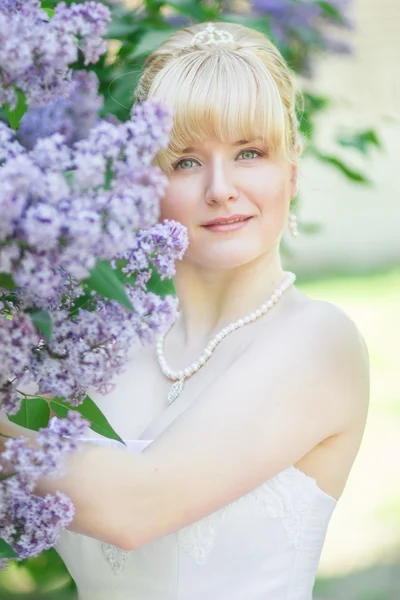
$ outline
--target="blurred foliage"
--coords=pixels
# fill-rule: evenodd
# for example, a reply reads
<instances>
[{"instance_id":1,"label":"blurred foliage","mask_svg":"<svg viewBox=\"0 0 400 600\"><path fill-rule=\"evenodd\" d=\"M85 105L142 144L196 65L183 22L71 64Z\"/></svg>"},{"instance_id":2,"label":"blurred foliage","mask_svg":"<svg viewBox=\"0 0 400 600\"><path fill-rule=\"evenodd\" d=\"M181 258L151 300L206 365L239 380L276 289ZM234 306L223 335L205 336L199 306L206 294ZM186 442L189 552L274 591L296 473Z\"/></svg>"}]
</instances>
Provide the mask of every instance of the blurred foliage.
<instances>
[{"instance_id":1,"label":"blurred foliage","mask_svg":"<svg viewBox=\"0 0 400 600\"><path fill-rule=\"evenodd\" d=\"M76 591L76 587L65 566L62 560L53 548L34 558L27 559L19 563L11 563L6 572L0 574L0 600L18 599L21 598L32 600L46 599L51 600L74 600L77 598Z\"/></svg>"},{"instance_id":2,"label":"blurred foliage","mask_svg":"<svg viewBox=\"0 0 400 600\"><path fill-rule=\"evenodd\" d=\"M306 153L336 169L349 180L358 184L370 184L366 175L346 164L341 155L341 148L350 148L365 155L373 147L380 147L378 136L373 130L347 133L336 137L338 154L328 155L319 149L316 141L317 117L333 105L333 99L307 91L307 77L312 77L311 62L316 55L328 51L318 28L311 28L300 22L291 29L285 38L278 38L274 32L273 13L255 14L247 2L204 0L144 0L125 6L123 2L103 0L111 8L113 19L108 30L109 52L92 68L100 80L100 91L105 98L101 117L111 114L123 121L128 118L133 102L133 91L142 72L146 56L173 32L184 26L199 22L223 20L244 24L265 33L276 43L291 68L305 79L298 111L301 132L306 140ZM71 600L76 598L76 587L61 559L53 549L35 558L11 564L7 571L0 574L0 599L26 598L33 599ZM341 22L342 17L334 2L320 0L318 4L333 21ZM173 292L172 281L161 282L155 274L149 287L161 295ZM320 229L320 224L299 222L299 231L312 234ZM41 3L50 13L59 0L46 0ZM20 102L14 115L7 115L11 119L25 109ZM78 69L84 68L82 57L72 68ZM73 4L72 0L66 0L66 4ZM85 0L73 0L80 4ZM295 3L300 0L289 0Z\"/></svg>"}]
</instances>

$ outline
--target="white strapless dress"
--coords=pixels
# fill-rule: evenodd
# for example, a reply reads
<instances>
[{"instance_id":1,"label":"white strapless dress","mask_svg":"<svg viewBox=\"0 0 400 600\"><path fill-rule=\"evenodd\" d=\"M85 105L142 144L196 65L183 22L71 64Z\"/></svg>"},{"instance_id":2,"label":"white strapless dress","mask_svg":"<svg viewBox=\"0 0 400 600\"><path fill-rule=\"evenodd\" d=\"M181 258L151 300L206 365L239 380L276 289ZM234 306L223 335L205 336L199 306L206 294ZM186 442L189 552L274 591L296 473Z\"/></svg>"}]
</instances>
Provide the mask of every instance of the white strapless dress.
<instances>
[{"instance_id":1,"label":"white strapless dress","mask_svg":"<svg viewBox=\"0 0 400 600\"><path fill-rule=\"evenodd\" d=\"M56 548L77 585L80 600L311 600L315 578L328 525L337 501L318 487L316 481L293 466L286 469L241 498L206 517L164 537L155 540L133 551L127 552L114 546L74 532L63 531ZM153 440L131 440L126 442L129 451L140 452ZM85 438L87 442L122 446L113 440Z\"/></svg>"}]
</instances>

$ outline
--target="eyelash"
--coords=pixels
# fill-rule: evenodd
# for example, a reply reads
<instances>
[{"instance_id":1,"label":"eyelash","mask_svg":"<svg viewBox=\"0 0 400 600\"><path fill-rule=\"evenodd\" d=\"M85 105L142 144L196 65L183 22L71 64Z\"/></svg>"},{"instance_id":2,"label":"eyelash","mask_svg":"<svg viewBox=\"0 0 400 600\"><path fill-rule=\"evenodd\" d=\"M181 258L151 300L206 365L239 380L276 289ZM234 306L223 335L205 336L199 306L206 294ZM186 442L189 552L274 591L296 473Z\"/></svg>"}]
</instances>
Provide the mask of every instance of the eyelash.
<instances>
[{"instance_id":1,"label":"eyelash","mask_svg":"<svg viewBox=\"0 0 400 600\"><path fill-rule=\"evenodd\" d=\"M266 153L259 150L251 149L245 149L241 151L240 151L237 156L239 156L244 153L247 152L252 152L256 154L257 156L261 157L266 156ZM191 161L195 161L198 159L196 159L188 157L186 158L181 159L172 165L173 170L178 170L179 166L182 162L190 160ZM184 170L190 170L190 168L188 169L181 169ZM244 160L248 160L250 159L246 159Z\"/></svg>"}]
</instances>

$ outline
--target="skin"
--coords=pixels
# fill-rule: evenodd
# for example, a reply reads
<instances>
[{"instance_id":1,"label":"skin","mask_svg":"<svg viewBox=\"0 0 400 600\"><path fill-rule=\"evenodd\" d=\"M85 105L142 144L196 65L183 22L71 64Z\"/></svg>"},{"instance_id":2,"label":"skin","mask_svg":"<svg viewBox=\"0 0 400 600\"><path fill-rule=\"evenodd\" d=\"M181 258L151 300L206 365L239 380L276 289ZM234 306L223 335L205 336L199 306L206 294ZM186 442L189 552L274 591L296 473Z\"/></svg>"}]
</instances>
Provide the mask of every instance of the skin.
<instances>
[{"instance_id":1,"label":"skin","mask_svg":"<svg viewBox=\"0 0 400 600\"><path fill-rule=\"evenodd\" d=\"M37 489L38 494L60 490L70 496L77 510L70 529L131 550L185 526L226 505L293 464L314 480L321 493L339 499L361 442L367 415L369 396L369 360L365 342L352 320L339 308L327 302L311 300L292 285L273 309L256 321L230 334L216 349L210 361L186 382L181 396L168 408L166 399L171 383L159 371L153 345L134 355L125 373L118 378L115 390L105 398L91 394L116 430L127 439L155 439L141 454L85 443L66 460L66 475L56 480L42 480ZM287 220L289 202L296 192L297 166L267 155L258 141L240 145L224 144L216 140L207 140L185 154L171 176L163 203L161 218L177 219L188 228L190 247L183 261L178 264L175 282L182 314L169 333L163 350L172 369L184 368L197 359L212 336L224 326L257 308L285 278L279 258L279 241ZM255 218L243 229L230 233L212 233L202 228L202 222L235 213L251 214ZM27 432L2 419L0 429L9 436ZM28 432L33 442L36 434Z\"/></svg>"},{"instance_id":2,"label":"skin","mask_svg":"<svg viewBox=\"0 0 400 600\"><path fill-rule=\"evenodd\" d=\"M188 230L190 244L183 260L177 264L177 272L174 281L181 308L182 318L175 326L180 342L186 350L195 345L204 347L210 338L224 326L258 307L284 279L279 253L279 242L287 221L290 200L296 193L297 169L282 158L268 157L268 147L259 140L248 143L224 144L216 140L207 140L182 155L170 177L168 189L162 203L161 220L166 218L180 221ZM253 219L246 228L232 233L218 233L206 231L202 224L218 217L226 217L233 214L252 215Z\"/></svg>"}]
</instances>

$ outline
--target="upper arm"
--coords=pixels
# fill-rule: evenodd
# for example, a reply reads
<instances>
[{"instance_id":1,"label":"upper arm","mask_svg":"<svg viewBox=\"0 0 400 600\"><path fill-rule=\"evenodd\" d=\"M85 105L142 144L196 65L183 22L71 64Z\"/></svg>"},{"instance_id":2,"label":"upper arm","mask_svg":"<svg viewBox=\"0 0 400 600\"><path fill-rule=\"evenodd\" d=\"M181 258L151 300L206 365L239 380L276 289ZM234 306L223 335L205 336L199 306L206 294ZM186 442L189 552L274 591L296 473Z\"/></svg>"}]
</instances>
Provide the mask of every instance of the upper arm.
<instances>
[{"instance_id":1,"label":"upper arm","mask_svg":"<svg viewBox=\"0 0 400 600\"><path fill-rule=\"evenodd\" d=\"M131 531L130 546L135 547L178 529L226 505L298 461L323 440L342 431L355 419L362 419L368 402L368 364L365 344L353 322L339 309L327 303L320 303L316 310L304 314L304 320L293 325L291 336L285 335L255 343L241 360L230 368L160 435L142 454L148 465L147 481L133 482L127 497L127 513L135 520L125 531Z\"/></svg>"}]
</instances>

